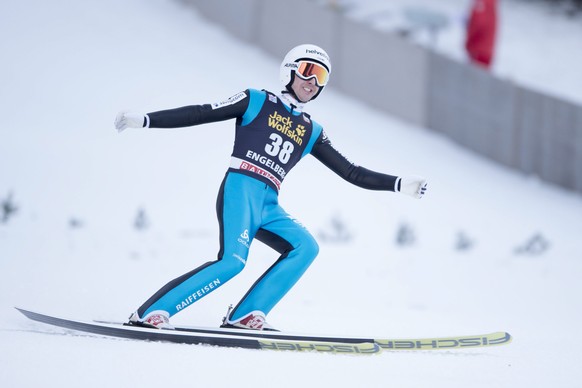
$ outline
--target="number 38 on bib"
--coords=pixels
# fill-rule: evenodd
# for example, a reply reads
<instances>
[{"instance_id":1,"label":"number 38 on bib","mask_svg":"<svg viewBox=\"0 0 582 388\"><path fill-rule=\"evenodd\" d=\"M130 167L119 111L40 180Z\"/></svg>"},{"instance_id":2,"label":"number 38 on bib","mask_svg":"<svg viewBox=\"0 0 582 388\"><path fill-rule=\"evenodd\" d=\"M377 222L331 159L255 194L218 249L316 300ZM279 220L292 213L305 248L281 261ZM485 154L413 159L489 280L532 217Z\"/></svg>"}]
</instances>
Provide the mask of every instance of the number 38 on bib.
<instances>
[{"instance_id":1,"label":"number 38 on bib","mask_svg":"<svg viewBox=\"0 0 582 388\"><path fill-rule=\"evenodd\" d=\"M276 133L272 133L269 137L272 141L272 142L265 145L265 151L269 156L277 157L281 163L286 164L290 159L291 155L294 150L294 146L292 142L288 141L284 141L282 137Z\"/></svg>"}]
</instances>

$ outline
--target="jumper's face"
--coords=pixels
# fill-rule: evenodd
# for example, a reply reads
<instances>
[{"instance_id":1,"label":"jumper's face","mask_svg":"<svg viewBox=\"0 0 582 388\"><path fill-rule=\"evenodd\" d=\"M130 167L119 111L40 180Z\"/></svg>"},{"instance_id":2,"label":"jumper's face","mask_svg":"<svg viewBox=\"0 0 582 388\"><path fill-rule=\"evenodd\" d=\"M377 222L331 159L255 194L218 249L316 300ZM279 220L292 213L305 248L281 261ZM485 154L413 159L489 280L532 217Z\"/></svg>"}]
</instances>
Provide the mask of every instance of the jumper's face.
<instances>
[{"instance_id":1,"label":"jumper's face","mask_svg":"<svg viewBox=\"0 0 582 388\"><path fill-rule=\"evenodd\" d=\"M311 100L318 92L320 88L317 85L315 78L311 78L307 80L303 79L299 76L295 76L291 87L298 99L302 102L307 102Z\"/></svg>"}]
</instances>

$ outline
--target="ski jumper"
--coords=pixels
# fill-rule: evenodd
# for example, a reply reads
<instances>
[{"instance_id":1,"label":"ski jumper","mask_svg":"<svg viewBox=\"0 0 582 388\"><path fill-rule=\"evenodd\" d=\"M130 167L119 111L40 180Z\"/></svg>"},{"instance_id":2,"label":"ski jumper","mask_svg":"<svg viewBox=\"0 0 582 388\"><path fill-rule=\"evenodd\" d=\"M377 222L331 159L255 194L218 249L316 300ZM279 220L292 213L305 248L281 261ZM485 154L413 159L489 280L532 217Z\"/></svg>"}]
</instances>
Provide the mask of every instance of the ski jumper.
<instances>
[{"instance_id":1,"label":"ski jumper","mask_svg":"<svg viewBox=\"0 0 582 388\"><path fill-rule=\"evenodd\" d=\"M230 166L220 187L216 208L220 230L220 247L217 260L209 262L169 282L144 303L138 310L138 316L143 317L154 311L165 311L172 316L221 286L244 269L249 253L249 249L254 239L261 241L279 253L279 258L255 283L232 311L229 320L235 321L253 312L261 312L266 316L300 278L318 254L318 244L309 232L279 205L278 194L285 176L304 156L311 154L347 181L367 189L393 191L397 177L367 170L350 162L333 147L320 125L303 112L270 92L248 89L220 103L189 106L175 109L149 113L149 128L176 128L236 118L236 132Z\"/></svg>"}]
</instances>

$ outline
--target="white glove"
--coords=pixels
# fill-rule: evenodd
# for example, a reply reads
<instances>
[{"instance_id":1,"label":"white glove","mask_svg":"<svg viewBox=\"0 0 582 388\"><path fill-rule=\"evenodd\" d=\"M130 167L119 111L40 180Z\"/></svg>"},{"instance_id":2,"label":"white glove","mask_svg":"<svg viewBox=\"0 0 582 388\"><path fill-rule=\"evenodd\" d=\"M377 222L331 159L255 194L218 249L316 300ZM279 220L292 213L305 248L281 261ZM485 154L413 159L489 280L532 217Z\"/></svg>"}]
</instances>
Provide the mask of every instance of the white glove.
<instances>
[{"instance_id":1,"label":"white glove","mask_svg":"<svg viewBox=\"0 0 582 388\"><path fill-rule=\"evenodd\" d=\"M410 196L418 199L422 198L425 193L427 189L427 181L424 177L416 176L407 176L403 177L399 177L396 182L396 191Z\"/></svg>"},{"instance_id":2,"label":"white glove","mask_svg":"<svg viewBox=\"0 0 582 388\"><path fill-rule=\"evenodd\" d=\"M127 128L149 128L149 117L141 113L123 111L117 114L114 124L117 131L121 132Z\"/></svg>"}]
</instances>

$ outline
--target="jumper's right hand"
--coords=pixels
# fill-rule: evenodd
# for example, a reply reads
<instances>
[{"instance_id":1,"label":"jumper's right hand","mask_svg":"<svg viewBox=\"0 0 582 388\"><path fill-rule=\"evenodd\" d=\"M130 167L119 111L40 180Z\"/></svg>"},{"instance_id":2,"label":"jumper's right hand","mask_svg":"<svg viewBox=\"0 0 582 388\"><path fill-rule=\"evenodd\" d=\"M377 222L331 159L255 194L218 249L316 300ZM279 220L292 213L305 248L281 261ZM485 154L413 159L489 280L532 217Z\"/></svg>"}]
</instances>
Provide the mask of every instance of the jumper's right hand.
<instances>
[{"instance_id":1,"label":"jumper's right hand","mask_svg":"<svg viewBox=\"0 0 582 388\"><path fill-rule=\"evenodd\" d=\"M147 115L140 113L125 111L121 111L116 117L114 124L116 129L121 132L127 128L141 128L148 127L149 121Z\"/></svg>"}]
</instances>

